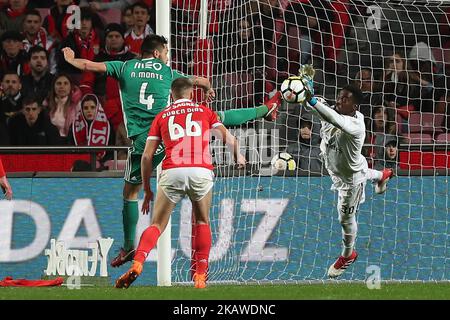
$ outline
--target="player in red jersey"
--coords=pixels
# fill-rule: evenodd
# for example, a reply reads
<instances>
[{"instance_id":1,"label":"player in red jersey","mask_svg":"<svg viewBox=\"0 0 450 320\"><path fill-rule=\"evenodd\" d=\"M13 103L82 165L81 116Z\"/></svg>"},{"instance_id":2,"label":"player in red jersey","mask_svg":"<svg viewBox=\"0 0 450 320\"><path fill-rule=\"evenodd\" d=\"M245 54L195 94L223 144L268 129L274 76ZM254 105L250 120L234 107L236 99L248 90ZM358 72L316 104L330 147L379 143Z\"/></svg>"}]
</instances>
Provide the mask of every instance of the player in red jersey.
<instances>
[{"instance_id":1,"label":"player in red jersey","mask_svg":"<svg viewBox=\"0 0 450 320\"><path fill-rule=\"evenodd\" d=\"M13 194L12 189L7 179L6 174L4 170L2 162L0 157L0 186L3 192L6 199L11 200Z\"/></svg>"},{"instance_id":2,"label":"player in red jersey","mask_svg":"<svg viewBox=\"0 0 450 320\"><path fill-rule=\"evenodd\" d=\"M209 212L212 198L213 176L213 168L209 145L212 131L218 133L219 138L226 142L239 166L243 167L247 161L239 152L239 144L219 120L216 114L206 106L198 105L190 100L193 94L193 86L192 81L186 78L180 78L173 81L171 86L174 103L166 108L158 114L152 124L146 144L141 165L145 196L141 211L148 215L150 202L153 198L153 194L150 188L150 180L153 156L162 141L166 148L166 156L162 164L162 171L158 187L151 225L142 234L131 268L116 281L116 288L128 288L135 279L142 273L144 261L151 250L156 244L159 237L166 227L170 216L177 203L186 195L191 199L196 223L195 230L197 237L195 244L196 258L196 269L194 275L194 283L196 288L205 288L209 254L211 246L211 232L209 224Z\"/></svg>"}]
</instances>

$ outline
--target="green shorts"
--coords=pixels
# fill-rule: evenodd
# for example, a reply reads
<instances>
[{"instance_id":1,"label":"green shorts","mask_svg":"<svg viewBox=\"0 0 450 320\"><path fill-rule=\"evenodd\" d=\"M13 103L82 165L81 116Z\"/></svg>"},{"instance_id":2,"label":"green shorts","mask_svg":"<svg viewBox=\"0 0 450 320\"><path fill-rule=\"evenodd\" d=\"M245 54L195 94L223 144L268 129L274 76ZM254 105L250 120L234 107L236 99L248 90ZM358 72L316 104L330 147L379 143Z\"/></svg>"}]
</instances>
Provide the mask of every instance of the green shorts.
<instances>
[{"instance_id":1,"label":"green shorts","mask_svg":"<svg viewBox=\"0 0 450 320\"><path fill-rule=\"evenodd\" d=\"M148 134L146 131L134 137L131 137L132 142L132 146L128 149L128 155L125 170L124 180L129 183L134 184L142 184L141 167L141 161L142 155L144 151ZM165 156L165 146L161 143L156 152L153 158L153 168L155 168L161 163Z\"/></svg>"}]
</instances>

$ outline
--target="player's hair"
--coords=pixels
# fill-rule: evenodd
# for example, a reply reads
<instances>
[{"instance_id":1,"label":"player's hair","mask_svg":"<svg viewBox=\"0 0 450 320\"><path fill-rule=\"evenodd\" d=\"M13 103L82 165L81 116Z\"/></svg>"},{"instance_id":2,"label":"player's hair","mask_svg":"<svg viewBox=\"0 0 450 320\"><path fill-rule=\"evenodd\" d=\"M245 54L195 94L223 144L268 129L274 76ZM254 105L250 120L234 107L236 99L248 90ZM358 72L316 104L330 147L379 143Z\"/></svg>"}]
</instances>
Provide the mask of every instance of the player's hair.
<instances>
[{"instance_id":1,"label":"player's hair","mask_svg":"<svg viewBox=\"0 0 450 320\"><path fill-rule=\"evenodd\" d=\"M44 52L48 61L49 57L49 55L47 51L42 47L38 45L31 47L28 53L28 56L31 61L31 59L32 55L36 53Z\"/></svg>"},{"instance_id":2,"label":"player's hair","mask_svg":"<svg viewBox=\"0 0 450 320\"><path fill-rule=\"evenodd\" d=\"M188 78L178 78L172 82L171 87L172 95L176 98L181 98L187 90L191 90L193 88L193 84L191 80Z\"/></svg>"},{"instance_id":3,"label":"player's hair","mask_svg":"<svg viewBox=\"0 0 450 320\"><path fill-rule=\"evenodd\" d=\"M349 92L352 93L352 99L355 104L359 105L363 99L363 95L361 90L357 87L354 85L347 85L341 89Z\"/></svg>"},{"instance_id":4,"label":"player's hair","mask_svg":"<svg viewBox=\"0 0 450 320\"><path fill-rule=\"evenodd\" d=\"M163 36L152 34L153 35L146 36L141 46L141 52L143 56L149 55L153 55L153 51L155 50L162 51L164 47L164 45L168 44L168 40Z\"/></svg>"}]
</instances>

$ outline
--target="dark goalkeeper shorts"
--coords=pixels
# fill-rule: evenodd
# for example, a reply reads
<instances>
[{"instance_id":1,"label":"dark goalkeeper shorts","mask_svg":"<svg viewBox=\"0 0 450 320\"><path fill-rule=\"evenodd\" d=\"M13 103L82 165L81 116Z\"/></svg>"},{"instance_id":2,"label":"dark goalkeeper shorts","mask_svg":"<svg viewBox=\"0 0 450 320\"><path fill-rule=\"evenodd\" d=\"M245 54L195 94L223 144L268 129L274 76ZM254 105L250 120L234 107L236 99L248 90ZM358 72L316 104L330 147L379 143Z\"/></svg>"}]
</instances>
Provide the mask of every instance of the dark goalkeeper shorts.
<instances>
[{"instance_id":1,"label":"dark goalkeeper shorts","mask_svg":"<svg viewBox=\"0 0 450 320\"><path fill-rule=\"evenodd\" d=\"M148 132L144 132L134 137L131 137L132 143L131 147L128 150L128 155L125 170L124 180L132 184L142 184L141 167L141 161L142 155L144 151L146 142L148 136ZM161 163L165 156L165 146L161 143L156 152L153 158L153 167L154 169Z\"/></svg>"}]
</instances>

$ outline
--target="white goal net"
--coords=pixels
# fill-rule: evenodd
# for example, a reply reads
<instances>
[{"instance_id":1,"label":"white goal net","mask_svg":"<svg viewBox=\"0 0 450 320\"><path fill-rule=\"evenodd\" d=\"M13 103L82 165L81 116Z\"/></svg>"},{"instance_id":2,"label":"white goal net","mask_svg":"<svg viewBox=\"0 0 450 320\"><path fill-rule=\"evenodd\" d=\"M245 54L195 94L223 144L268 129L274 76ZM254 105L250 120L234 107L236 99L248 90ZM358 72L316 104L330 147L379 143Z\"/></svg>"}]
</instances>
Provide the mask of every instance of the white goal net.
<instances>
[{"instance_id":1,"label":"white goal net","mask_svg":"<svg viewBox=\"0 0 450 320\"><path fill-rule=\"evenodd\" d=\"M226 0L208 1L206 21L201 21L201 1L173 1L171 15L171 41L173 66L180 71L209 77L217 95L210 107L217 111L257 107L273 96L283 80L297 73L300 64L311 64L316 68L315 91L333 104L340 88L351 83L360 86L364 94L364 102L359 106L366 119L366 145L363 152L372 168L393 167L399 176L390 182L386 195L375 195L371 185L366 186L366 199L358 214L358 235L356 245L360 258L341 278L349 280L364 280L377 267L383 280L409 280L438 281L450 279L450 222L448 168L450 164L447 102L450 59L450 3L431 1L347 1L302 0L294 1L268 0ZM326 279L326 269L341 253L341 228L338 219L336 194L330 190L331 180L324 172L319 154L320 122L297 105L283 103L276 122L259 119L231 128L240 141L250 163L246 171L234 170L221 146L213 143L213 153L217 169L211 218L213 242L210 258L209 279L215 281L247 282L262 281L284 282ZM191 211L189 202L185 200L172 218L172 244L174 251L172 263L172 279L176 282L190 281L191 253ZM280 152L287 152L295 159L298 168L275 173L271 168L271 159ZM200 31L202 22L207 29L204 40Z\"/></svg>"}]
</instances>

